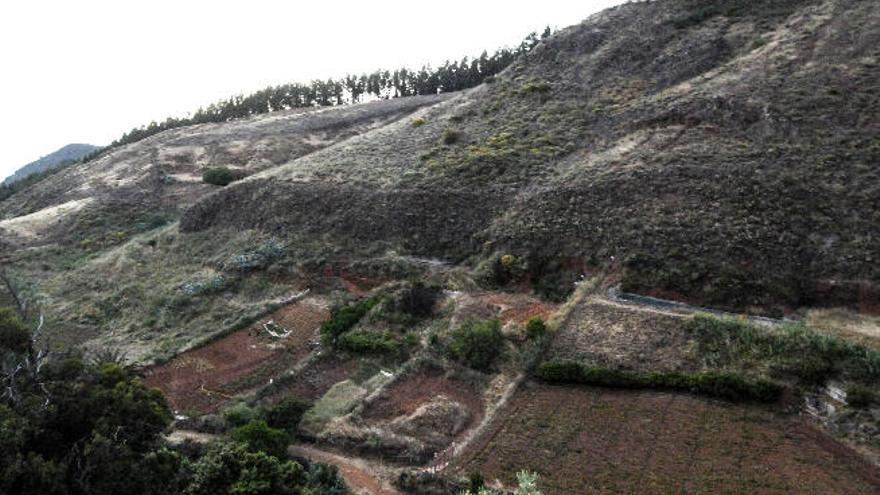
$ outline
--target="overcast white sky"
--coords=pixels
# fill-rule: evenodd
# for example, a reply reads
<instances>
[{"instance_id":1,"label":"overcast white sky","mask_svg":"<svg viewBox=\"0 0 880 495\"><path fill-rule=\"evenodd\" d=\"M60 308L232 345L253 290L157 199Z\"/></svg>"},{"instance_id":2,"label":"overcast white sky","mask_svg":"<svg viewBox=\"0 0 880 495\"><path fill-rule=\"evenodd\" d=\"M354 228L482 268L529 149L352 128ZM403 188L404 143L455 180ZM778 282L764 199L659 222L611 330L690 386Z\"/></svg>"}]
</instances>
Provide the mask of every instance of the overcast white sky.
<instances>
[{"instance_id":1,"label":"overcast white sky","mask_svg":"<svg viewBox=\"0 0 880 495\"><path fill-rule=\"evenodd\" d=\"M270 85L370 71L379 68L416 67L479 54L482 50L517 44L530 31L541 31L546 24L558 29L577 23L592 14L621 0L546 0L514 1L446 0L438 2L386 1L237 1L155 0L146 2L5 0L0 3L0 96L3 100L0 131L0 179L17 168L71 142L105 145L130 128L169 116L178 116L235 93L246 93Z\"/></svg>"}]
</instances>

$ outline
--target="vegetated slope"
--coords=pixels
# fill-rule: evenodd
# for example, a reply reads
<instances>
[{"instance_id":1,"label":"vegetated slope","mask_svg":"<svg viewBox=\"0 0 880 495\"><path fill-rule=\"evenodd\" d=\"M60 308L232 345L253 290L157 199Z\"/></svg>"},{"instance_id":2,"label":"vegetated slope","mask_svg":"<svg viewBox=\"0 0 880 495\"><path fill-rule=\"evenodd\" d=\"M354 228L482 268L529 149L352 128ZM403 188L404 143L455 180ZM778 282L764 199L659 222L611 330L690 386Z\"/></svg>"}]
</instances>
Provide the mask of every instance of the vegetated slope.
<instances>
[{"instance_id":1,"label":"vegetated slope","mask_svg":"<svg viewBox=\"0 0 880 495\"><path fill-rule=\"evenodd\" d=\"M64 242L87 234L88 226L83 224L102 223L108 230L125 231L124 224L133 224L158 215L173 220L179 211L216 187L202 182L202 171L209 167L227 167L244 175L283 163L395 119L424 105L437 102L447 95L406 98L349 106L307 111L302 109L285 111L221 124L205 124L170 130L113 151L88 163L76 164L45 179L38 186L26 189L0 203L0 218L8 219L38 212L54 206L71 204L75 201L89 200L86 209L77 208L78 217L51 223L56 235L48 237ZM30 242L31 232L22 232L14 224L5 228Z\"/></svg>"},{"instance_id":2,"label":"vegetated slope","mask_svg":"<svg viewBox=\"0 0 880 495\"><path fill-rule=\"evenodd\" d=\"M26 178L31 175L47 171L60 165L65 162L76 160L97 149L98 146L74 143L66 145L52 153L21 167L3 181L2 185L8 185Z\"/></svg>"},{"instance_id":3,"label":"vegetated slope","mask_svg":"<svg viewBox=\"0 0 880 495\"><path fill-rule=\"evenodd\" d=\"M419 112L418 120L400 120L255 176L199 201L183 216L182 230L194 231L222 225L262 229L292 237L320 237L331 245L343 245L352 257L382 248L498 267L503 252L516 256L495 275L495 282L529 284L548 294L565 294L580 273L609 268L622 269L624 286L633 291L670 293L717 306L778 308L804 304L861 303L864 309L876 308L880 244L875 233L880 221L880 173L874 165L880 157L880 96L876 82L880 77L880 12L873 3L853 0L774 0L723 2L716 0L668 0L624 5L603 12L542 42L491 82Z\"/></svg>"}]
</instances>

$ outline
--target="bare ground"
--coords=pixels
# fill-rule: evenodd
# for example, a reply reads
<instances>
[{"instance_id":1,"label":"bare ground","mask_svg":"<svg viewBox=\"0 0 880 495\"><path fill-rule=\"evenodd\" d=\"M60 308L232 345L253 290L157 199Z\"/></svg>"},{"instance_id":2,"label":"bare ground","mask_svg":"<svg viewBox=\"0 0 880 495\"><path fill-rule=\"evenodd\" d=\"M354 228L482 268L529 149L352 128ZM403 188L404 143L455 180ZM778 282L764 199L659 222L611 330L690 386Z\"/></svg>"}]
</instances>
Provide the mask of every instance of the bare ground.
<instances>
[{"instance_id":1,"label":"bare ground","mask_svg":"<svg viewBox=\"0 0 880 495\"><path fill-rule=\"evenodd\" d=\"M202 347L180 354L165 364L150 369L146 374L146 383L163 391L174 410L204 413L213 411L232 399L234 395L248 388L247 383L256 375L267 375L266 380L305 359L311 353L310 344L316 339L320 322L327 318L329 314L326 308L308 300L282 308L248 328L231 334ZM287 338L274 338L267 333L263 326L269 320L292 332Z\"/></svg>"},{"instance_id":2,"label":"bare ground","mask_svg":"<svg viewBox=\"0 0 880 495\"><path fill-rule=\"evenodd\" d=\"M806 424L801 418L779 415L762 408L709 401L686 395L646 392L637 393L578 387L565 387L531 384L521 389L487 429L451 466L452 473L464 474L479 468L488 481L512 486L517 470L528 469L540 473L542 490L548 495L570 493L754 493L763 494L802 493L880 493L880 473L856 453Z\"/></svg>"}]
</instances>

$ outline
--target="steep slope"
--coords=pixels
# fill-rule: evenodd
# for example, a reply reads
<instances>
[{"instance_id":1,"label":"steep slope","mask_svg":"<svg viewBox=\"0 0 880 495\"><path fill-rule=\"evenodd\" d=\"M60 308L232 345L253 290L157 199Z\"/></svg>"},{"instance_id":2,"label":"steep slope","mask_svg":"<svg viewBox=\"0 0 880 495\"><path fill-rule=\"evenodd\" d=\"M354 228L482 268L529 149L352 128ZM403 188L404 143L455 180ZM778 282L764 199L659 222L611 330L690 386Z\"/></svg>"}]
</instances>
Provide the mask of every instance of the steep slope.
<instances>
[{"instance_id":1,"label":"steep slope","mask_svg":"<svg viewBox=\"0 0 880 495\"><path fill-rule=\"evenodd\" d=\"M39 225L29 222L27 228L18 228L23 222L1 222L0 227L26 243L64 242L90 240L89 230L95 230L93 237L126 230L133 224L165 221L176 218L181 210L216 187L201 182L202 171L208 167L224 166L249 174L286 162L398 118L424 105L434 103L448 97L444 95L398 99L352 106L308 111L301 109L285 111L221 124L205 124L170 130L130 145L118 148L91 162L75 165L44 180L36 187L26 189L0 203L0 218L10 219L35 214L48 220ZM59 219L57 215L39 213L63 205L76 206L77 215Z\"/></svg>"},{"instance_id":2,"label":"steep slope","mask_svg":"<svg viewBox=\"0 0 880 495\"><path fill-rule=\"evenodd\" d=\"M549 294L565 294L579 274L600 270L622 271L624 285L631 290L665 293L718 306L777 308L810 304L850 303L876 309L880 244L875 233L880 221L880 178L874 165L880 157L880 99L876 82L880 77L880 12L873 3L850 0L767 0L755 1L671 0L623 5L601 13L548 39L490 83L419 112L420 121L399 121L257 175L197 202L183 217L182 230L195 231L218 226L257 228L293 239L320 236L331 245L345 245L351 257L388 249L498 266L500 253L513 253L517 264L496 282L530 284Z\"/></svg>"},{"instance_id":3,"label":"steep slope","mask_svg":"<svg viewBox=\"0 0 880 495\"><path fill-rule=\"evenodd\" d=\"M98 146L74 143L66 145L59 149L28 164L21 167L3 181L1 185L8 185L21 180L33 174L40 173L52 169L65 162L76 160L99 148Z\"/></svg>"}]
</instances>

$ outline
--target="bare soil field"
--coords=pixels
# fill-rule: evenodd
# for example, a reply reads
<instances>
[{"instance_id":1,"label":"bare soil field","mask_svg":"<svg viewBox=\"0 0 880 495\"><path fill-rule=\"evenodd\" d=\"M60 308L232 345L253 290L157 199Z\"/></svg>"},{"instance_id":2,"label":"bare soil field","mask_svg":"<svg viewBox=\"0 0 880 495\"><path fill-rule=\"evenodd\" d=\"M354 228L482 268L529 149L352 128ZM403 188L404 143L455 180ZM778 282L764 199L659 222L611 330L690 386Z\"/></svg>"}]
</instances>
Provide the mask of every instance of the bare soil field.
<instances>
[{"instance_id":1,"label":"bare soil field","mask_svg":"<svg viewBox=\"0 0 880 495\"><path fill-rule=\"evenodd\" d=\"M484 405L479 393L467 384L445 377L441 372L427 372L410 375L396 382L374 400L367 404L362 415L363 419L371 419L378 420L410 415L420 407L438 396L443 395L465 406L473 416L473 421L478 422L484 411Z\"/></svg>"},{"instance_id":2,"label":"bare soil field","mask_svg":"<svg viewBox=\"0 0 880 495\"><path fill-rule=\"evenodd\" d=\"M322 358L308 363L305 367L298 372L294 380L276 392L272 394L273 398L292 396L310 400L320 399L333 385L348 379L355 374L358 368L358 362L354 360L345 360L334 357Z\"/></svg>"},{"instance_id":3,"label":"bare soil field","mask_svg":"<svg viewBox=\"0 0 880 495\"><path fill-rule=\"evenodd\" d=\"M478 468L489 482L499 481L510 488L515 481L515 473L524 468L541 474L540 485L545 494L596 493L728 493L781 494L785 493L860 494L880 493L880 472L848 448L810 427L799 417L779 415L763 408L704 400L689 395L526 384L488 427L451 466L452 472L464 475Z\"/></svg>"},{"instance_id":4,"label":"bare soil field","mask_svg":"<svg viewBox=\"0 0 880 495\"><path fill-rule=\"evenodd\" d=\"M255 380L262 382L303 360L310 354L310 343L316 339L320 323L329 316L329 312L323 307L308 300L283 307L268 317L260 320L249 328L233 333L207 345L181 354L164 364L147 371L146 384L161 389L174 410L203 413L211 412L232 399L233 395L257 384ZM268 334L262 325L271 320L278 326L291 332L286 338L276 338Z\"/></svg>"}]
</instances>

